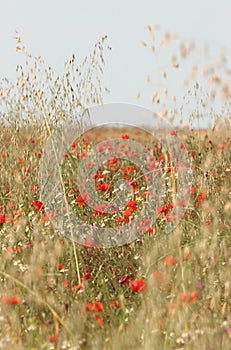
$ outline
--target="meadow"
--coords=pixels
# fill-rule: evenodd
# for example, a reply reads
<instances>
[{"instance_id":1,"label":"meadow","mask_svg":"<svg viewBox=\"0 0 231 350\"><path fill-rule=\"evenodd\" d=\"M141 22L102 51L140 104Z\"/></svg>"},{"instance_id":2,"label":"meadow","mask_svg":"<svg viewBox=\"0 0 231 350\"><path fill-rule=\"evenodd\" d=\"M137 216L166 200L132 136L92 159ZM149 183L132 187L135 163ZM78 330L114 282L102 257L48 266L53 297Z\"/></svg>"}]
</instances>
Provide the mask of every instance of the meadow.
<instances>
[{"instance_id":1,"label":"meadow","mask_svg":"<svg viewBox=\"0 0 231 350\"><path fill-rule=\"evenodd\" d=\"M0 182L0 297L0 349L129 349L173 349L177 350L210 349L230 349L231 339L231 282L230 278L231 258L231 158L230 115L216 123L213 128L198 129L179 126L170 131L172 135L179 135L184 143L178 146L189 156L192 172L192 183L187 189L190 198L187 203L182 200L177 204L185 210L178 224L171 232L166 232L166 225L175 219L171 213L177 197L176 183L170 180L175 173L174 167L168 163L160 144L150 141L146 135L131 128L115 129L98 128L84 135L71 145L65 157L61 175L65 190L64 197L75 213L89 224L111 228L130 224L135 216L139 214L148 196L146 179L133 163L133 157L129 160L112 158L100 167L94 177L96 190L102 199L109 201L117 194L116 181L126 179L132 188L126 207L121 211L112 211L110 215L105 214L102 207L90 207L86 196L81 195L75 183L73 170L98 142L118 138L122 145L125 140L135 140L153 150L153 157L150 161L150 171L154 160L159 164L166 182L165 202L155 210L156 220L152 225L149 217L141 219L137 226L138 238L123 245L106 248L86 238L82 245L62 235L50 221L60 214L56 212L48 212L40 197L38 171L45 143L57 125L80 111L87 119L87 104L92 103L101 103L101 92L100 77L104 63L103 50L106 38L102 38L95 46L91 55L77 69L74 55L66 64L66 72L60 77L39 58L32 58L18 36L16 49L25 55L25 67L18 67L16 83L12 85L8 80L2 81L0 91L2 124L0 130L1 149L0 158L1 171Z\"/></svg>"}]
</instances>

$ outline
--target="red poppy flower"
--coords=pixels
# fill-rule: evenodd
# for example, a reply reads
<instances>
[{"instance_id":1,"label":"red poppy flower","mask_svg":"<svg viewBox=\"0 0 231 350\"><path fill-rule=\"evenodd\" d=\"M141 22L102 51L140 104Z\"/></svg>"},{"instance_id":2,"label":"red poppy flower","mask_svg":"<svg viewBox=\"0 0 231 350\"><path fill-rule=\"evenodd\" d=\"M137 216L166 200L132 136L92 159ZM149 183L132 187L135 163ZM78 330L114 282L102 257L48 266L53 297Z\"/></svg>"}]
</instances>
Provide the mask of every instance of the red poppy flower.
<instances>
[{"instance_id":1,"label":"red poppy flower","mask_svg":"<svg viewBox=\"0 0 231 350\"><path fill-rule=\"evenodd\" d=\"M15 305L19 303L19 298L17 297L2 297L2 301L4 304L11 305Z\"/></svg>"},{"instance_id":2,"label":"red poppy flower","mask_svg":"<svg viewBox=\"0 0 231 350\"><path fill-rule=\"evenodd\" d=\"M112 298L112 301L110 305L111 307L115 307L114 306L119 309L121 306L120 304L115 302L114 298Z\"/></svg>"},{"instance_id":3,"label":"red poppy flower","mask_svg":"<svg viewBox=\"0 0 231 350\"><path fill-rule=\"evenodd\" d=\"M181 142L179 142L178 147L182 150L186 149L185 148L184 144Z\"/></svg>"},{"instance_id":4,"label":"red poppy flower","mask_svg":"<svg viewBox=\"0 0 231 350\"><path fill-rule=\"evenodd\" d=\"M131 290L134 292L144 292L146 290L147 286L147 285L144 281L143 279L138 279L130 281L129 285Z\"/></svg>"},{"instance_id":5,"label":"red poppy flower","mask_svg":"<svg viewBox=\"0 0 231 350\"><path fill-rule=\"evenodd\" d=\"M66 291L68 291L68 287L69 285L68 280L64 280L63 284Z\"/></svg>"},{"instance_id":6,"label":"red poppy flower","mask_svg":"<svg viewBox=\"0 0 231 350\"><path fill-rule=\"evenodd\" d=\"M128 139L129 139L129 135L128 135L124 133L125 134L121 134L121 138L125 140Z\"/></svg>"},{"instance_id":7,"label":"red poppy flower","mask_svg":"<svg viewBox=\"0 0 231 350\"><path fill-rule=\"evenodd\" d=\"M90 272L86 272L83 278L81 278L82 283L84 281L92 278L92 274Z\"/></svg>"},{"instance_id":8,"label":"red poppy flower","mask_svg":"<svg viewBox=\"0 0 231 350\"><path fill-rule=\"evenodd\" d=\"M88 194L84 192L84 193L81 194L77 197L75 199L78 204L79 207L82 207L84 204L89 202Z\"/></svg>"},{"instance_id":9,"label":"red poppy flower","mask_svg":"<svg viewBox=\"0 0 231 350\"><path fill-rule=\"evenodd\" d=\"M93 312L95 311L102 312L104 311L102 303L98 301L94 302L89 302L83 306L86 307L89 312Z\"/></svg>"},{"instance_id":10,"label":"red poppy flower","mask_svg":"<svg viewBox=\"0 0 231 350\"><path fill-rule=\"evenodd\" d=\"M6 221L6 214L0 214L0 224L4 224Z\"/></svg>"},{"instance_id":11,"label":"red poppy flower","mask_svg":"<svg viewBox=\"0 0 231 350\"><path fill-rule=\"evenodd\" d=\"M98 312L103 312L104 311L102 303L98 301L96 301L95 304L95 306Z\"/></svg>"},{"instance_id":12,"label":"red poppy flower","mask_svg":"<svg viewBox=\"0 0 231 350\"><path fill-rule=\"evenodd\" d=\"M127 208L131 209L132 210L137 210L138 209L137 206L137 202L138 204L137 200L132 201L134 200L129 200L127 204Z\"/></svg>"},{"instance_id":13,"label":"red poppy flower","mask_svg":"<svg viewBox=\"0 0 231 350\"><path fill-rule=\"evenodd\" d=\"M205 200L206 198L206 191L202 191L204 192L199 193L196 198L196 207L200 207Z\"/></svg>"},{"instance_id":14,"label":"red poppy flower","mask_svg":"<svg viewBox=\"0 0 231 350\"><path fill-rule=\"evenodd\" d=\"M55 334L50 336L49 335L48 340L49 342L53 343L58 341L58 336L60 335L56 334Z\"/></svg>"},{"instance_id":15,"label":"red poppy flower","mask_svg":"<svg viewBox=\"0 0 231 350\"><path fill-rule=\"evenodd\" d=\"M44 208L43 203L41 201L37 200L36 199L33 203L32 201L32 206L34 206L36 211L37 212L38 212Z\"/></svg>"},{"instance_id":16,"label":"red poppy flower","mask_svg":"<svg viewBox=\"0 0 231 350\"><path fill-rule=\"evenodd\" d=\"M132 219L133 215L130 209L127 209L127 210L123 212L124 218L125 216L126 223L130 223L131 219Z\"/></svg>"},{"instance_id":17,"label":"red poppy flower","mask_svg":"<svg viewBox=\"0 0 231 350\"><path fill-rule=\"evenodd\" d=\"M72 287L72 291L73 293L77 291L78 290L79 290L83 289L83 285L81 284L77 284L79 285L75 285Z\"/></svg>"},{"instance_id":18,"label":"red poppy flower","mask_svg":"<svg viewBox=\"0 0 231 350\"><path fill-rule=\"evenodd\" d=\"M157 218L161 218L161 217L164 212L165 214L168 213L169 209L164 205L163 206L159 206L156 211Z\"/></svg>"},{"instance_id":19,"label":"red poppy flower","mask_svg":"<svg viewBox=\"0 0 231 350\"><path fill-rule=\"evenodd\" d=\"M106 205L102 203L102 204L97 205L94 207L95 217L96 217L100 214L104 216L107 216L107 212L104 212L105 208L106 210Z\"/></svg>"},{"instance_id":20,"label":"red poppy flower","mask_svg":"<svg viewBox=\"0 0 231 350\"><path fill-rule=\"evenodd\" d=\"M96 188L98 189L96 190L103 191L107 191L109 187L110 186L106 183L104 184L97 184Z\"/></svg>"},{"instance_id":21,"label":"red poppy flower","mask_svg":"<svg viewBox=\"0 0 231 350\"><path fill-rule=\"evenodd\" d=\"M59 264L58 268L60 272L61 271L64 270L65 267L64 264Z\"/></svg>"},{"instance_id":22,"label":"red poppy flower","mask_svg":"<svg viewBox=\"0 0 231 350\"><path fill-rule=\"evenodd\" d=\"M191 304L195 302L198 296L199 292L196 290L192 292L188 292L180 293L180 298L182 306L183 305L186 303Z\"/></svg>"},{"instance_id":23,"label":"red poppy flower","mask_svg":"<svg viewBox=\"0 0 231 350\"><path fill-rule=\"evenodd\" d=\"M164 264L166 267L173 266L178 264L178 259L176 257L168 256L165 258Z\"/></svg>"},{"instance_id":24,"label":"red poppy flower","mask_svg":"<svg viewBox=\"0 0 231 350\"><path fill-rule=\"evenodd\" d=\"M120 284L125 284L130 278L130 276L129 275L125 275L117 282Z\"/></svg>"},{"instance_id":25,"label":"red poppy flower","mask_svg":"<svg viewBox=\"0 0 231 350\"><path fill-rule=\"evenodd\" d=\"M102 324L103 322L103 321L102 317L98 314L94 315L96 316L96 319L98 324Z\"/></svg>"}]
</instances>

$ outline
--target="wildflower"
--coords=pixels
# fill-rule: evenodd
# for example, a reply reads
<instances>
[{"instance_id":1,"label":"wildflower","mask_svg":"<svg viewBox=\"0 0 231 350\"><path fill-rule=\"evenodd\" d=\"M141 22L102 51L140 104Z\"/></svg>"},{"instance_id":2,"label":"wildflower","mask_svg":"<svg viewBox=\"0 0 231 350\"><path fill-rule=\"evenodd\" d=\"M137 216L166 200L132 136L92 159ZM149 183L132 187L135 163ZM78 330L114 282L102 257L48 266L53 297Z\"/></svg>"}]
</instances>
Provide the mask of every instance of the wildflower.
<instances>
[{"instance_id":1,"label":"wildflower","mask_svg":"<svg viewBox=\"0 0 231 350\"><path fill-rule=\"evenodd\" d=\"M178 259L176 257L168 256L167 256L164 261L164 263L165 267L174 266L178 264Z\"/></svg>"},{"instance_id":2,"label":"wildflower","mask_svg":"<svg viewBox=\"0 0 231 350\"><path fill-rule=\"evenodd\" d=\"M125 134L121 134L121 139L125 139L123 140L129 139L129 135Z\"/></svg>"},{"instance_id":3,"label":"wildflower","mask_svg":"<svg viewBox=\"0 0 231 350\"><path fill-rule=\"evenodd\" d=\"M6 214L0 214L0 224L4 224L6 221Z\"/></svg>"},{"instance_id":4,"label":"wildflower","mask_svg":"<svg viewBox=\"0 0 231 350\"><path fill-rule=\"evenodd\" d=\"M126 223L130 223L130 222L133 217L133 215L130 209L127 209L127 210L123 212L124 218L125 216Z\"/></svg>"},{"instance_id":5,"label":"wildflower","mask_svg":"<svg viewBox=\"0 0 231 350\"><path fill-rule=\"evenodd\" d=\"M98 301L94 302L89 302L86 304L84 304L84 307L87 308L88 311L90 312L99 311L97 312L102 312L104 311L102 303Z\"/></svg>"},{"instance_id":6,"label":"wildflower","mask_svg":"<svg viewBox=\"0 0 231 350\"><path fill-rule=\"evenodd\" d=\"M68 291L68 287L69 285L68 280L64 280L63 285L66 291Z\"/></svg>"},{"instance_id":7,"label":"wildflower","mask_svg":"<svg viewBox=\"0 0 231 350\"><path fill-rule=\"evenodd\" d=\"M64 264L59 264L58 268L60 272L64 272L63 271L65 268Z\"/></svg>"},{"instance_id":8,"label":"wildflower","mask_svg":"<svg viewBox=\"0 0 231 350\"><path fill-rule=\"evenodd\" d=\"M91 312L95 311L95 304L92 302L90 302L85 305L85 306L89 312Z\"/></svg>"},{"instance_id":9,"label":"wildflower","mask_svg":"<svg viewBox=\"0 0 231 350\"><path fill-rule=\"evenodd\" d=\"M196 207L197 207L201 206L204 201L205 201L206 197L206 191L204 191L200 193L196 196Z\"/></svg>"},{"instance_id":10,"label":"wildflower","mask_svg":"<svg viewBox=\"0 0 231 350\"><path fill-rule=\"evenodd\" d=\"M84 193L81 194L77 197L75 199L78 204L79 207L82 207L83 205L84 204L88 202L89 202L88 194L84 192Z\"/></svg>"},{"instance_id":11,"label":"wildflower","mask_svg":"<svg viewBox=\"0 0 231 350\"><path fill-rule=\"evenodd\" d=\"M192 292L188 292L180 293L181 306L182 305L184 305L186 303L191 304L195 302L198 296L199 292L196 290Z\"/></svg>"},{"instance_id":12,"label":"wildflower","mask_svg":"<svg viewBox=\"0 0 231 350\"><path fill-rule=\"evenodd\" d=\"M91 273L87 272L86 272L84 276L84 277L81 278L81 281L84 282L84 281L92 278L92 277Z\"/></svg>"},{"instance_id":13,"label":"wildflower","mask_svg":"<svg viewBox=\"0 0 231 350\"><path fill-rule=\"evenodd\" d=\"M110 167L116 164L118 160L117 158L113 157L109 159L108 162L108 166Z\"/></svg>"},{"instance_id":14,"label":"wildflower","mask_svg":"<svg viewBox=\"0 0 231 350\"><path fill-rule=\"evenodd\" d=\"M32 202L32 206L34 206L36 211L37 212L38 212L44 208L43 203L41 201L37 200L36 200Z\"/></svg>"},{"instance_id":15,"label":"wildflower","mask_svg":"<svg viewBox=\"0 0 231 350\"><path fill-rule=\"evenodd\" d=\"M58 336L60 335L56 334L55 334L50 336L49 335L48 340L49 342L53 343L58 341Z\"/></svg>"},{"instance_id":16,"label":"wildflower","mask_svg":"<svg viewBox=\"0 0 231 350\"><path fill-rule=\"evenodd\" d=\"M148 218L146 218L142 220L137 223L138 229L139 232L142 233L146 233L150 234L154 231L153 227L152 227L148 224L150 224L150 219Z\"/></svg>"},{"instance_id":17,"label":"wildflower","mask_svg":"<svg viewBox=\"0 0 231 350\"><path fill-rule=\"evenodd\" d=\"M163 206L159 206L156 211L157 218L161 218L161 217L164 212L165 214L168 213L169 209L164 205Z\"/></svg>"},{"instance_id":18,"label":"wildflower","mask_svg":"<svg viewBox=\"0 0 231 350\"><path fill-rule=\"evenodd\" d=\"M110 186L106 183L104 184L97 184L96 188L97 188L98 191L107 191L109 187Z\"/></svg>"},{"instance_id":19,"label":"wildflower","mask_svg":"<svg viewBox=\"0 0 231 350\"><path fill-rule=\"evenodd\" d=\"M98 324L102 324L103 322L103 321L102 317L98 314L95 315L95 316Z\"/></svg>"},{"instance_id":20,"label":"wildflower","mask_svg":"<svg viewBox=\"0 0 231 350\"><path fill-rule=\"evenodd\" d=\"M131 290L134 292L144 292L146 290L147 286L147 285L144 281L143 279L138 279L130 281L129 285Z\"/></svg>"},{"instance_id":21,"label":"wildflower","mask_svg":"<svg viewBox=\"0 0 231 350\"><path fill-rule=\"evenodd\" d=\"M97 205L94 207L95 217L96 217L100 214L104 216L107 216L107 212L104 212L105 208L106 210L106 205L102 203L102 204Z\"/></svg>"},{"instance_id":22,"label":"wildflower","mask_svg":"<svg viewBox=\"0 0 231 350\"><path fill-rule=\"evenodd\" d=\"M95 304L95 306L98 312L103 312L104 311L102 303L98 301L96 301Z\"/></svg>"},{"instance_id":23,"label":"wildflower","mask_svg":"<svg viewBox=\"0 0 231 350\"><path fill-rule=\"evenodd\" d=\"M121 306L119 303L116 303L114 298L112 298L112 301L110 305L111 307L115 307L114 306L119 309Z\"/></svg>"},{"instance_id":24,"label":"wildflower","mask_svg":"<svg viewBox=\"0 0 231 350\"><path fill-rule=\"evenodd\" d=\"M74 141L71 145L71 149L73 149L77 146L77 142Z\"/></svg>"},{"instance_id":25,"label":"wildflower","mask_svg":"<svg viewBox=\"0 0 231 350\"><path fill-rule=\"evenodd\" d=\"M117 282L120 284L125 284L130 278L130 276L129 275L125 275Z\"/></svg>"},{"instance_id":26,"label":"wildflower","mask_svg":"<svg viewBox=\"0 0 231 350\"><path fill-rule=\"evenodd\" d=\"M137 206L137 200L133 201L134 200L129 200L127 204L127 208L128 208L132 210L137 210L138 209Z\"/></svg>"},{"instance_id":27,"label":"wildflower","mask_svg":"<svg viewBox=\"0 0 231 350\"><path fill-rule=\"evenodd\" d=\"M179 142L178 146L181 150L185 150L185 147L183 143L181 142Z\"/></svg>"},{"instance_id":28,"label":"wildflower","mask_svg":"<svg viewBox=\"0 0 231 350\"><path fill-rule=\"evenodd\" d=\"M14 296L15 297L7 297L3 296L2 298L2 302L5 304L10 305L17 305L19 302L19 298Z\"/></svg>"},{"instance_id":29,"label":"wildflower","mask_svg":"<svg viewBox=\"0 0 231 350\"><path fill-rule=\"evenodd\" d=\"M79 285L75 285L72 287L72 291L73 293L77 291L78 290L79 290L83 289L83 285L81 284L77 284Z\"/></svg>"}]
</instances>

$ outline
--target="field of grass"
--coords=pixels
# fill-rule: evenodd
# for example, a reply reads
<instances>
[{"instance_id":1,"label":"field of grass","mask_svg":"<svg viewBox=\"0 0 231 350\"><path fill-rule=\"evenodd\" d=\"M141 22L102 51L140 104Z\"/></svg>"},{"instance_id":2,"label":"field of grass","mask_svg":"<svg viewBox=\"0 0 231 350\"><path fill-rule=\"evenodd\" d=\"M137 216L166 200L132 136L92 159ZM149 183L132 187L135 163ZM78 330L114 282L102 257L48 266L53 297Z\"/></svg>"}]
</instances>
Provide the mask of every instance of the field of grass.
<instances>
[{"instance_id":1,"label":"field of grass","mask_svg":"<svg viewBox=\"0 0 231 350\"><path fill-rule=\"evenodd\" d=\"M231 261L230 217L231 199L231 161L230 152L231 140L227 130L191 132L186 131L185 145L192 161L193 177L190 202L178 226L168 235L165 231L166 211L161 212L153 227L145 227L145 234L135 241L120 247L108 248L95 247L88 243L79 245L62 236L52 226L40 200L37 173L43 143L46 136L44 130L21 128L17 132L7 127L1 129L1 201L0 205L1 241L1 305L0 309L1 347L11 349L195 349L229 349L231 329L230 309L231 305L230 273ZM105 218L91 213L80 200L77 191L72 190L70 198L74 199L76 210L80 210L87 220L96 221L98 226ZM81 146L83 150L90 149L96 137L92 133ZM131 130L122 130L121 139L132 136ZM98 130L97 138L106 138L105 130ZM120 164L120 169L129 169L129 163ZM108 178L102 177L100 184L108 183ZM136 201L140 205L138 188ZM100 188L99 192L105 193L105 189ZM110 140L113 133L110 129ZM119 137L116 129L115 136Z\"/></svg>"},{"instance_id":2,"label":"field of grass","mask_svg":"<svg viewBox=\"0 0 231 350\"><path fill-rule=\"evenodd\" d=\"M134 229L137 238L119 246L106 247L85 237L80 244L61 234L52 222L59 218L64 212L48 210L40 198L41 182L38 171L47 139L60 121L65 120L82 108L83 114L88 116L83 106L101 102L101 89L99 78L104 60L102 53L105 37L95 46L92 54L80 68L82 75L76 69L74 56L66 63L67 71L63 77L57 77L50 67L46 69L40 58L33 59L17 37L17 51L22 51L26 58L25 70L18 66L15 86L6 79L0 86L2 124L0 132L0 349L88 349L93 350L120 349L203 350L230 349L231 339L231 281L230 277L231 259L231 150L230 121L217 124L213 129L177 128L170 130L172 137L179 135L183 143L178 144L180 151L187 153L190 163L192 179L186 190L190 201L177 197L177 177L176 164L170 163L159 143L135 128L99 128L93 130L71 144L62 164L61 177L66 203L78 217L92 226L109 229L128 227L140 213L149 195L146 178L133 162L133 154L128 152L129 159L111 158L99 167L93 177L99 198L109 202L121 193L116 184L121 180L125 180L130 184L126 207L105 214L102 206L91 206L87 194L83 194L76 185L75 172L81 162L100 141L109 147L113 138L120 140L118 150L123 150L126 140L135 140L148 148L153 156L148 165L150 171L157 165L165 184L162 206L149 206L149 217L142 217ZM170 233L166 226L175 221L174 212L176 205L183 210L178 223ZM87 162L88 170L94 165ZM79 80L75 82L76 73Z\"/></svg>"}]
</instances>

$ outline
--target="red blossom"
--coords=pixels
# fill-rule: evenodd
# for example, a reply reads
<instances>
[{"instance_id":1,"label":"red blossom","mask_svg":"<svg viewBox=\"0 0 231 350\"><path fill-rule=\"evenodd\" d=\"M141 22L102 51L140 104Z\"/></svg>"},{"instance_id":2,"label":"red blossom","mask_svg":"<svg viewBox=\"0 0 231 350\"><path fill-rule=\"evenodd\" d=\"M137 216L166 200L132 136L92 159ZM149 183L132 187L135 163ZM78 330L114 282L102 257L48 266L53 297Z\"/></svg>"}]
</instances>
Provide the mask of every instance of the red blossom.
<instances>
[{"instance_id":1,"label":"red blossom","mask_svg":"<svg viewBox=\"0 0 231 350\"><path fill-rule=\"evenodd\" d=\"M125 139L123 140L129 139L129 135L124 133L125 134L121 134L121 139Z\"/></svg>"},{"instance_id":2,"label":"red blossom","mask_svg":"<svg viewBox=\"0 0 231 350\"><path fill-rule=\"evenodd\" d=\"M174 266L178 264L178 259L176 257L168 256L167 256L164 261L164 263L165 267Z\"/></svg>"},{"instance_id":3,"label":"red blossom","mask_svg":"<svg viewBox=\"0 0 231 350\"><path fill-rule=\"evenodd\" d=\"M37 200L36 200L32 202L32 206L34 206L36 211L37 212L38 212L43 209L44 209L43 203L41 201Z\"/></svg>"},{"instance_id":4,"label":"red blossom","mask_svg":"<svg viewBox=\"0 0 231 350\"><path fill-rule=\"evenodd\" d=\"M82 193L77 197L75 199L78 204L79 207L82 207L85 203L89 203L89 199L88 194L84 192L85 193Z\"/></svg>"},{"instance_id":5,"label":"red blossom","mask_svg":"<svg viewBox=\"0 0 231 350\"><path fill-rule=\"evenodd\" d=\"M64 264L59 264L58 268L60 272L61 271L64 270L65 267Z\"/></svg>"},{"instance_id":6,"label":"red blossom","mask_svg":"<svg viewBox=\"0 0 231 350\"><path fill-rule=\"evenodd\" d=\"M68 287L69 285L68 280L64 280L63 285L66 291L68 291L69 288Z\"/></svg>"},{"instance_id":7,"label":"red blossom","mask_svg":"<svg viewBox=\"0 0 231 350\"><path fill-rule=\"evenodd\" d=\"M102 312L104 311L102 303L99 301L95 301L97 302L89 302L86 304L84 304L84 308L88 308L86 309L90 312L99 311L97 312Z\"/></svg>"},{"instance_id":8,"label":"red blossom","mask_svg":"<svg viewBox=\"0 0 231 350\"><path fill-rule=\"evenodd\" d=\"M6 214L0 214L0 224L4 224L6 221Z\"/></svg>"},{"instance_id":9,"label":"red blossom","mask_svg":"<svg viewBox=\"0 0 231 350\"><path fill-rule=\"evenodd\" d=\"M130 276L129 275L125 275L118 281L119 285L120 283L121 285L126 283L130 278Z\"/></svg>"},{"instance_id":10,"label":"red blossom","mask_svg":"<svg viewBox=\"0 0 231 350\"><path fill-rule=\"evenodd\" d=\"M116 164L118 160L117 158L113 157L109 159L108 162L108 166L110 167Z\"/></svg>"},{"instance_id":11,"label":"red blossom","mask_svg":"<svg viewBox=\"0 0 231 350\"><path fill-rule=\"evenodd\" d=\"M164 204L163 206L159 206L156 211L157 218L161 218L161 217L163 213L166 214L167 214L169 210L168 207L167 208Z\"/></svg>"},{"instance_id":12,"label":"red blossom","mask_svg":"<svg viewBox=\"0 0 231 350\"><path fill-rule=\"evenodd\" d=\"M19 302L19 298L14 296L15 297L8 297L4 296L2 297L2 301L4 304L11 305L17 305Z\"/></svg>"},{"instance_id":13,"label":"red blossom","mask_svg":"<svg viewBox=\"0 0 231 350\"><path fill-rule=\"evenodd\" d=\"M127 210L123 212L124 218L125 216L126 223L129 223L133 216L133 215L130 209L127 209Z\"/></svg>"},{"instance_id":14,"label":"red blossom","mask_svg":"<svg viewBox=\"0 0 231 350\"><path fill-rule=\"evenodd\" d=\"M47 338L50 343L53 343L58 341L58 339L59 335L57 334L53 334L55 335L52 335Z\"/></svg>"},{"instance_id":15,"label":"red blossom","mask_svg":"<svg viewBox=\"0 0 231 350\"><path fill-rule=\"evenodd\" d=\"M82 283L84 281L92 278L92 274L90 272L86 272L83 278L81 278Z\"/></svg>"},{"instance_id":16,"label":"red blossom","mask_svg":"<svg viewBox=\"0 0 231 350\"><path fill-rule=\"evenodd\" d=\"M205 200L206 198L206 191L204 191L200 193L196 196L196 207L200 207Z\"/></svg>"},{"instance_id":17,"label":"red blossom","mask_svg":"<svg viewBox=\"0 0 231 350\"><path fill-rule=\"evenodd\" d=\"M83 289L83 285L81 284L77 284L79 285L75 285L72 287L72 291L73 293L77 291L78 290L79 290Z\"/></svg>"},{"instance_id":18,"label":"red blossom","mask_svg":"<svg viewBox=\"0 0 231 350\"><path fill-rule=\"evenodd\" d=\"M137 202L138 204L137 200L133 201L134 200L129 200L127 204L127 208L131 209L132 210L137 210L138 209L137 206Z\"/></svg>"},{"instance_id":19,"label":"red blossom","mask_svg":"<svg viewBox=\"0 0 231 350\"><path fill-rule=\"evenodd\" d=\"M110 305L111 307L115 307L119 309L121 306L120 304L115 302L114 298L112 298L112 301Z\"/></svg>"},{"instance_id":20,"label":"red blossom","mask_svg":"<svg viewBox=\"0 0 231 350\"><path fill-rule=\"evenodd\" d=\"M181 142L179 142L178 146L181 150L185 150L185 147L183 143Z\"/></svg>"},{"instance_id":21,"label":"red blossom","mask_svg":"<svg viewBox=\"0 0 231 350\"><path fill-rule=\"evenodd\" d=\"M196 290L192 292L188 292L180 293L181 306L182 305L184 305L186 303L191 304L195 302L198 296L199 292Z\"/></svg>"},{"instance_id":22,"label":"red blossom","mask_svg":"<svg viewBox=\"0 0 231 350\"><path fill-rule=\"evenodd\" d=\"M99 191L107 191L109 187L110 186L106 183L104 184L98 184L96 185L96 189Z\"/></svg>"},{"instance_id":23,"label":"red blossom","mask_svg":"<svg viewBox=\"0 0 231 350\"><path fill-rule=\"evenodd\" d=\"M103 321L102 317L98 314L95 315L95 316L98 324L102 324L103 322Z\"/></svg>"},{"instance_id":24,"label":"red blossom","mask_svg":"<svg viewBox=\"0 0 231 350\"><path fill-rule=\"evenodd\" d=\"M102 303L98 301L96 301L95 304L96 308L98 312L103 312L104 311Z\"/></svg>"},{"instance_id":25,"label":"red blossom","mask_svg":"<svg viewBox=\"0 0 231 350\"><path fill-rule=\"evenodd\" d=\"M100 214L104 216L107 216L107 213L103 211L106 209L106 205L102 203L102 204L97 205L94 207L95 217L96 217Z\"/></svg>"},{"instance_id":26,"label":"red blossom","mask_svg":"<svg viewBox=\"0 0 231 350\"><path fill-rule=\"evenodd\" d=\"M131 290L134 292L144 292L146 290L147 286L147 285L144 281L143 279L138 279L130 281L129 285Z\"/></svg>"}]
</instances>

